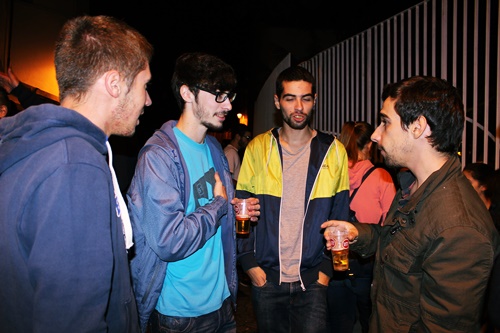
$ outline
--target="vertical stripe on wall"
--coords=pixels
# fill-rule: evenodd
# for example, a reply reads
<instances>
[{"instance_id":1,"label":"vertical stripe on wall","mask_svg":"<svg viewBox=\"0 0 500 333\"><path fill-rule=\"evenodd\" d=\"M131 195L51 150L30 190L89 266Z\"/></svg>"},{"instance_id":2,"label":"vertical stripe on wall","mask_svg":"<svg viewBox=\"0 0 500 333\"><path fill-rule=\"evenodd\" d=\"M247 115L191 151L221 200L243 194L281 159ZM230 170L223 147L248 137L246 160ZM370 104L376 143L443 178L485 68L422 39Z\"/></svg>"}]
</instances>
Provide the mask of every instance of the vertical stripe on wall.
<instances>
[{"instance_id":1,"label":"vertical stripe on wall","mask_svg":"<svg viewBox=\"0 0 500 333\"><path fill-rule=\"evenodd\" d=\"M313 126L328 133L338 134L343 124L350 120L365 120L376 126L381 105L381 94L385 84L415 75L434 75L449 81L461 91L466 113L466 121L461 152L463 165L470 162L482 161L500 169L500 116L500 21L500 6L497 0L426 0L417 5L333 46L301 64L316 74L317 80L318 101Z\"/></svg>"}]
</instances>

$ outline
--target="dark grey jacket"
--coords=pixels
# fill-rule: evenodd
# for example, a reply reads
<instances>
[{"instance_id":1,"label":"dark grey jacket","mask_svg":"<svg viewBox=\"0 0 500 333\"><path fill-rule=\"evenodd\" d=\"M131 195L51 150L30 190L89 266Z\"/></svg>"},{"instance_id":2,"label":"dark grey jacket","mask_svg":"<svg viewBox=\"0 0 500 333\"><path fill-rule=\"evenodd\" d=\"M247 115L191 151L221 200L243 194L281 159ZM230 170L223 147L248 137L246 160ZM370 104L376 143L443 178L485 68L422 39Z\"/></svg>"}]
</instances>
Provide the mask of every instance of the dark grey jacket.
<instances>
[{"instance_id":1,"label":"dark grey jacket","mask_svg":"<svg viewBox=\"0 0 500 333\"><path fill-rule=\"evenodd\" d=\"M360 232L358 242L350 246L352 250L364 255L377 251L372 291L373 309L370 325L370 333L385 332L479 332L487 285L494 259L498 252L499 239L489 213L468 180L463 176L458 158L452 157L426 180L402 208L399 203L402 197L402 190L398 192L382 227L364 224L355 224ZM409 171L399 176L402 189L407 189L415 178Z\"/></svg>"}]
</instances>

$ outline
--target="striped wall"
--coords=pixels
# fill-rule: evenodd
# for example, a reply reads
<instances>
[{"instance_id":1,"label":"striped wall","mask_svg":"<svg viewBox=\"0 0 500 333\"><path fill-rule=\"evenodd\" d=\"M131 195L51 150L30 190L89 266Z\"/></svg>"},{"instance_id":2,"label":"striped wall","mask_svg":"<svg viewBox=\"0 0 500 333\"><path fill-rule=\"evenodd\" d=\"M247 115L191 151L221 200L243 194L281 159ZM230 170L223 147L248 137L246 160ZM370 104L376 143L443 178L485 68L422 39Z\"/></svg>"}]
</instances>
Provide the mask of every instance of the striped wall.
<instances>
[{"instance_id":1,"label":"striped wall","mask_svg":"<svg viewBox=\"0 0 500 333\"><path fill-rule=\"evenodd\" d=\"M343 123L349 120L364 120L376 125L378 112L382 103L380 96L384 85L414 75L432 75L445 79L461 90L466 112L466 130L463 137L462 163L481 161L490 164L496 168L500 167L500 48L499 0L427 0L373 27L322 52L300 64L310 70L317 78L318 100L313 127L331 133L339 133Z\"/></svg>"}]
</instances>

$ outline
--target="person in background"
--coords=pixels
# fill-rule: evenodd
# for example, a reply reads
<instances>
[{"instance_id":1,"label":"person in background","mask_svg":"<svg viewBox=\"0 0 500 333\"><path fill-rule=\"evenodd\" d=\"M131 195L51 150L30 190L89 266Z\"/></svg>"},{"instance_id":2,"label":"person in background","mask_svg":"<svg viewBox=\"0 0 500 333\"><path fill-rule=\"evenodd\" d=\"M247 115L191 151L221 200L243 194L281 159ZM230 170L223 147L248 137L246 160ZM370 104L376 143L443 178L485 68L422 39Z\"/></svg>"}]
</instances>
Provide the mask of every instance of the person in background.
<instances>
[{"instance_id":1,"label":"person in background","mask_svg":"<svg viewBox=\"0 0 500 333\"><path fill-rule=\"evenodd\" d=\"M194 52L181 55L176 62L171 84L174 95L182 112L178 121L168 121L149 139L140 151L135 173L127 195L136 245L135 257L131 261L132 278L143 332L149 328L151 333L164 332L236 332L233 310L237 291L235 214L231 205L234 199L234 189L226 158L216 138L207 134L207 130L216 131L222 129L223 123L235 97L236 77L232 67L217 57L203 53ZM253 200L252 220L256 220L259 214L258 200Z\"/></svg>"},{"instance_id":2,"label":"person in background","mask_svg":"<svg viewBox=\"0 0 500 333\"><path fill-rule=\"evenodd\" d=\"M3 87L7 93L12 95L16 97L20 104L22 109L25 109L31 106L46 103L59 104L58 101L53 100L39 93L39 89L37 88L30 87L19 80L11 68L9 67L6 72L0 72L0 87Z\"/></svg>"},{"instance_id":3,"label":"person in background","mask_svg":"<svg viewBox=\"0 0 500 333\"><path fill-rule=\"evenodd\" d=\"M500 316L497 315L500 313L500 255L496 259L490 279L490 287L488 295L487 311L489 330L488 332L500 333ZM500 169L496 169L493 176L493 180L489 186L493 185L492 194L492 204L489 210L493 218L493 220L497 222L497 230L500 230L498 227L500 219Z\"/></svg>"},{"instance_id":4,"label":"person in background","mask_svg":"<svg viewBox=\"0 0 500 333\"><path fill-rule=\"evenodd\" d=\"M491 203L489 211L496 226L498 231L500 232L500 168L495 170L492 181L490 182L490 186L492 190L492 194Z\"/></svg>"},{"instance_id":5,"label":"person in background","mask_svg":"<svg viewBox=\"0 0 500 333\"><path fill-rule=\"evenodd\" d=\"M239 123L231 129L231 140L224 149L224 153L228 161L229 167L232 177L234 188L236 186L241 164L241 151L245 149L248 143L251 139L252 135L247 125ZM247 274L243 271L239 262L237 262L237 267L238 277L240 285L247 287L249 286L251 282Z\"/></svg>"},{"instance_id":6,"label":"person in background","mask_svg":"<svg viewBox=\"0 0 500 333\"><path fill-rule=\"evenodd\" d=\"M476 191L491 215L496 228L500 233L500 222L498 218L498 211L500 203L499 196L497 187L498 181L495 177L495 169L486 163L478 162L466 164L462 171L465 176L470 182L473 187ZM497 259L494 266L489 287L485 316L485 321L481 332L488 333L494 333L496 328L500 330L500 320L497 319L500 307L499 303L500 295L500 288L497 286L500 282L499 264Z\"/></svg>"},{"instance_id":7,"label":"person in background","mask_svg":"<svg viewBox=\"0 0 500 333\"><path fill-rule=\"evenodd\" d=\"M241 149L245 149L249 141L251 140L252 134L247 125L239 123L232 129L231 133L232 139L224 149L224 153L228 161L229 167L233 181L235 187L236 185L241 165L241 161L239 152Z\"/></svg>"},{"instance_id":8,"label":"person in background","mask_svg":"<svg viewBox=\"0 0 500 333\"><path fill-rule=\"evenodd\" d=\"M362 223L381 224L385 218L396 192L390 173L381 167L375 167L371 160L377 145L370 140L374 130L372 125L363 121L358 122L350 121L343 125L339 138L346 148L349 162L349 174L351 201L350 208L355 215L356 220ZM328 301L330 318L331 332L347 333L353 331L359 312L359 319L361 327L363 333L368 332L371 307L370 293L373 274L374 255L362 258L351 251L349 261L349 271L343 272L335 272L330 282L328 290Z\"/></svg>"},{"instance_id":9,"label":"person in background","mask_svg":"<svg viewBox=\"0 0 500 333\"><path fill-rule=\"evenodd\" d=\"M379 114L381 122L371 137L381 151L387 165L409 169L398 175L401 187L397 193L383 225L341 221L328 221L322 224L322 228L342 225L349 229L351 243L350 250L364 257L376 254L372 292L372 314L370 318L370 333L385 332L479 332L488 281L493 264L499 250L499 238L484 204L463 174L458 154L464 127L465 112L458 90L446 81L435 77L416 76L385 86L382 96L383 105ZM324 232L328 248L331 239Z\"/></svg>"},{"instance_id":10,"label":"person in background","mask_svg":"<svg viewBox=\"0 0 500 333\"><path fill-rule=\"evenodd\" d=\"M9 111L11 107L11 102L8 96L8 94L5 90L4 88L0 87L0 119L6 117L8 114L9 116Z\"/></svg>"},{"instance_id":11,"label":"person in background","mask_svg":"<svg viewBox=\"0 0 500 333\"><path fill-rule=\"evenodd\" d=\"M127 251L133 244L128 214L109 165L112 157L107 141L110 135L130 136L134 134L139 117L152 102L146 87L151 77L149 64L153 54L153 47L140 33L123 22L109 16L80 16L66 21L56 41L55 58L56 75L59 88L61 105L47 104L30 107L17 115L0 120L0 251L2 255L0 262L0 332L139 332L137 309L132 289Z\"/></svg>"},{"instance_id":12,"label":"person in background","mask_svg":"<svg viewBox=\"0 0 500 333\"><path fill-rule=\"evenodd\" d=\"M498 194L495 193L497 184L495 182L495 169L486 163L476 162L478 163L470 163L465 166L463 170L463 173L470 182L487 208L489 210L496 228L500 233L500 221L498 220L498 216L493 213L499 209L500 209L498 199Z\"/></svg>"},{"instance_id":13,"label":"person in background","mask_svg":"<svg viewBox=\"0 0 500 333\"><path fill-rule=\"evenodd\" d=\"M252 281L252 300L259 332L288 332L315 333L328 332L327 287L333 272L332 258L325 255L325 247L318 229L323 221L330 219L347 219L349 212L349 185L347 155L344 146L330 134L323 133L310 127L317 96L314 76L306 69L299 66L293 66L279 73L276 81L275 106L282 113L284 121L282 127L272 129L255 137L247 146L238 178L237 197L257 197L260 203L261 213L259 223L253 227L249 237L238 239L239 260Z\"/></svg>"}]
</instances>

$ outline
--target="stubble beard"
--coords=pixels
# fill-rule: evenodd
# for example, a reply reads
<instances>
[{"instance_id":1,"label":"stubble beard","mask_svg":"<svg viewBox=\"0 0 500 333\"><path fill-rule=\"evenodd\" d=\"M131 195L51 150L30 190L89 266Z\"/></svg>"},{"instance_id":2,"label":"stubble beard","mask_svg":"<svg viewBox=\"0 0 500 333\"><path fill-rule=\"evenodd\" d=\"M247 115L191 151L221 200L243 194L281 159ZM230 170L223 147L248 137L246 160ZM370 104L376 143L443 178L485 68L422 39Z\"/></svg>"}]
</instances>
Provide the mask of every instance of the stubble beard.
<instances>
[{"instance_id":1,"label":"stubble beard","mask_svg":"<svg viewBox=\"0 0 500 333\"><path fill-rule=\"evenodd\" d=\"M406 162L405 164L401 157L402 156L413 153L411 151L405 143L406 142L401 142L397 147L393 147L392 151L394 152L398 152L398 154L391 154L386 151L382 146L380 150L384 152L385 153L381 155L384 157L384 162L386 166L394 168L401 168L406 167Z\"/></svg>"},{"instance_id":2,"label":"stubble beard","mask_svg":"<svg viewBox=\"0 0 500 333\"><path fill-rule=\"evenodd\" d=\"M282 108L281 110L283 115L283 119L286 124L293 129L295 129L300 130L305 128L310 125L310 123L312 115L312 110L308 115L303 114L307 117L306 118L303 122L299 124L293 121L293 117L290 115L286 115Z\"/></svg>"},{"instance_id":3,"label":"stubble beard","mask_svg":"<svg viewBox=\"0 0 500 333\"><path fill-rule=\"evenodd\" d=\"M223 124L222 123L214 124L205 119L207 118L205 117L210 117L210 113L205 110L206 109L200 108L195 111L195 117L199 119L201 124L207 128L207 130L212 131L218 131L222 129L223 128Z\"/></svg>"},{"instance_id":4,"label":"stubble beard","mask_svg":"<svg viewBox=\"0 0 500 333\"><path fill-rule=\"evenodd\" d=\"M127 106L130 106L131 104L128 98L124 97L113 112L113 122L117 125L114 134L118 136L131 137L135 132L137 124L138 117L134 117L133 125L130 117L133 117L127 114L131 111L127 109ZM128 124L130 120L130 125Z\"/></svg>"}]
</instances>

